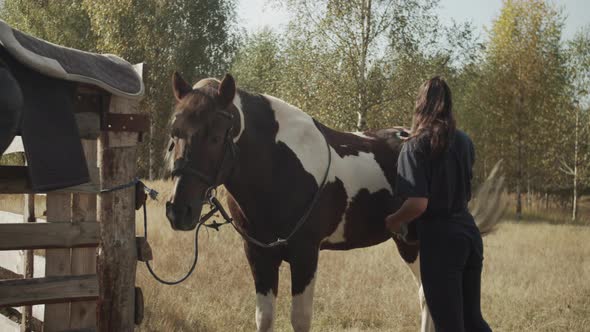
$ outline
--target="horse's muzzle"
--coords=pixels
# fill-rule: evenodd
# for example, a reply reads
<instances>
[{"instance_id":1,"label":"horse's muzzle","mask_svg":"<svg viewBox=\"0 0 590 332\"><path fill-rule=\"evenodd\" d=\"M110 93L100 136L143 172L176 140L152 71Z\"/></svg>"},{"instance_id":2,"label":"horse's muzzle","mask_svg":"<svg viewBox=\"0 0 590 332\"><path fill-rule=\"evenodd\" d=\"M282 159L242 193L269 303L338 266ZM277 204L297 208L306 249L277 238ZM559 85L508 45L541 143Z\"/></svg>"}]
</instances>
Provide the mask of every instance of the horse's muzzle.
<instances>
[{"instance_id":1,"label":"horse's muzzle","mask_svg":"<svg viewBox=\"0 0 590 332\"><path fill-rule=\"evenodd\" d=\"M188 205L178 205L171 202L166 202L166 216L174 230L185 231L189 231L194 229L196 225L192 213L192 208Z\"/></svg>"}]
</instances>

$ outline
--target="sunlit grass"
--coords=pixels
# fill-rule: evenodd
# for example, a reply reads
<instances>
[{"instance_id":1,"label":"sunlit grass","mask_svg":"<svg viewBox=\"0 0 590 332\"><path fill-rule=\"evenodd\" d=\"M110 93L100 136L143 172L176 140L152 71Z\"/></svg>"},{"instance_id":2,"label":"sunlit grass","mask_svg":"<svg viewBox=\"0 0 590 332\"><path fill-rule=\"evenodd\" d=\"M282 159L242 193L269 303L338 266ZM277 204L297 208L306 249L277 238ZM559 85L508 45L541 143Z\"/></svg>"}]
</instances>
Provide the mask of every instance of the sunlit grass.
<instances>
[{"instance_id":1,"label":"sunlit grass","mask_svg":"<svg viewBox=\"0 0 590 332\"><path fill-rule=\"evenodd\" d=\"M482 298L484 316L495 331L590 331L590 227L578 225L506 221L498 231L485 239L485 255ZM200 235L200 257L196 272L184 283L177 286L160 285L149 275L143 263L138 264L137 284L142 288L145 298L145 319L138 331L255 331L255 302L253 282L243 250L242 240L229 225L217 232L203 229ZM417 288L409 270L399 257L392 242L375 247L345 252L322 251L317 279L312 331L419 331L419 309ZM164 213L164 203L171 187L170 183L159 181L147 184L160 191L159 201L148 201L149 239L154 255L153 265L157 273L168 279L178 278L186 272L192 260L194 232L172 232ZM290 331L290 279L289 264L281 265L281 273L276 325L276 331ZM22 197L2 195L0 199L0 210L22 212ZM143 215L139 211L136 219L138 234L143 233ZM44 197L37 197L37 215L44 210Z\"/></svg>"},{"instance_id":2,"label":"sunlit grass","mask_svg":"<svg viewBox=\"0 0 590 332\"><path fill-rule=\"evenodd\" d=\"M495 331L589 331L590 326L590 227L579 226L505 222L497 232L485 239L485 260L482 295L483 314ZM255 313L254 287L240 237L228 226L219 231L203 231L200 238L200 257L197 269L192 277L180 286L163 286L154 281L141 264L138 268L138 283L143 289L146 300L146 318L140 331L255 331ZM409 270L401 261L392 242L370 248L345 252L322 251L317 279L312 331L419 331L419 309L417 288ZM164 215L163 203L167 195L161 195L160 202L149 202L150 243L154 252L154 266L159 273L170 278L177 277L186 272L192 257L193 233L180 233L172 231ZM289 321L290 295L289 264L281 265L281 274L275 331L292 331ZM163 181L152 184L163 193L168 193L170 185ZM138 214L138 225L143 215Z\"/></svg>"}]
</instances>

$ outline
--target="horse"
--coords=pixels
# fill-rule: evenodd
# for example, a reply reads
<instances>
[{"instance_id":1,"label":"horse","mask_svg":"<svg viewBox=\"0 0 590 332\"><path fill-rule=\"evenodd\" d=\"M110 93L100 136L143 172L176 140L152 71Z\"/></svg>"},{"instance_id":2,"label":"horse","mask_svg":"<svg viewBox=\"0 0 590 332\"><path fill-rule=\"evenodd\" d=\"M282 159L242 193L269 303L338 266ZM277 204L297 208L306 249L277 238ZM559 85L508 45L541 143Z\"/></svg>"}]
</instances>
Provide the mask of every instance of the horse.
<instances>
[{"instance_id":1,"label":"horse","mask_svg":"<svg viewBox=\"0 0 590 332\"><path fill-rule=\"evenodd\" d=\"M280 265L284 261L290 264L292 287L291 323L294 331L310 331L319 250L347 250L372 246L393 239L401 257L411 270L418 284L422 316L421 331L435 331L420 285L419 245L406 243L392 236L385 228L384 218L399 208L403 201L395 192L397 158L401 147L400 128L363 132L339 132L324 125L296 107L272 96L252 93L237 88L234 78L228 74L221 80L204 79L191 86L178 73L174 73L172 82L176 105L171 120L171 141L167 156L169 160L174 188L166 206L166 214L173 230L193 230L199 222L203 203L217 186L224 185L228 193L227 204L236 228L244 239L244 248L254 281L256 296L256 323L258 331L272 331L274 319ZM485 192L493 199L486 199L485 218L477 217L481 234L488 234L500 220L497 211L499 192L496 179L490 178ZM415 227L410 227L410 233L415 232Z\"/></svg>"}]
</instances>

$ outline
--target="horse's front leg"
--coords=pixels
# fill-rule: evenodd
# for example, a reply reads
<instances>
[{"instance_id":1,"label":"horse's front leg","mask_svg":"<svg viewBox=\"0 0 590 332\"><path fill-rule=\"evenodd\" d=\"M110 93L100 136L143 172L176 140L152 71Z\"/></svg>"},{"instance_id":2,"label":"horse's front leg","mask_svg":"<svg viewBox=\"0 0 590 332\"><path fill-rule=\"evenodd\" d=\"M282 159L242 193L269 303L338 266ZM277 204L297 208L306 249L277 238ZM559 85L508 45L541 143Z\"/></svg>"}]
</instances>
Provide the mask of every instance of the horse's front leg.
<instances>
[{"instance_id":1,"label":"horse's front leg","mask_svg":"<svg viewBox=\"0 0 590 332\"><path fill-rule=\"evenodd\" d=\"M428 307L425 298L421 281L420 264L420 257L418 256L415 261L411 263L407 263L414 276L419 288L419 298L421 310L421 332L434 332L435 330L434 324Z\"/></svg>"},{"instance_id":2,"label":"horse's front leg","mask_svg":"<svg viewBox=\"0 0 590 332\"><path fill-rule=\"evenodd\" d=\"M313 302L315 278L317 267L319 251L317 248L306 248L297 250L295 254L291 255L290 259L292 286L292 303L291 320L292 326L295 332L306 332L310 330L313 310Z\"/></svg>"},{"instance_id":3,"label":"horse's front leg","mask_svg":"<svg viewBox=\"0 0 590 332\"><path fill-rule=\"evenodd\" d=\"M275 249L263 249L255 245L245 242L245 252L250 265L255 284L256 296L256 323L258 332L269 332L273 331L276 298L278 290L278 273L281 262L280 256Z\"/></svg>"}]
</instances>

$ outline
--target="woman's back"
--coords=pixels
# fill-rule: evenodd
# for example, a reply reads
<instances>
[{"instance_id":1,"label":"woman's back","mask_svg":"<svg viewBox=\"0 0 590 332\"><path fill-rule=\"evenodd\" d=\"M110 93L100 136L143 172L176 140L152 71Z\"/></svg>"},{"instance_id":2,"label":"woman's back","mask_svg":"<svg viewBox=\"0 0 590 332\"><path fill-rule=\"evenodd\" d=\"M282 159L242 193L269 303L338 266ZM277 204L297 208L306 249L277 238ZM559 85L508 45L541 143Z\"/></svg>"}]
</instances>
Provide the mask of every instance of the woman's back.
<instances>
[{"instance_id":1,"label":"woman's back","mask_svg":"<svg viewBox=\"0 0 590 332\"><path fill-rule=\"evenodd\" d=\"M420 219L428 222L435 219L441 219L473 225L473 218L468 211L467 205L471 197L471 190L472 168L475 157L474 147L470 138L463 131L457 130L450 141L447 149L435 157L431 157L430 140L428 133L409 140L402 149L408 149L410 153L401 155L416 156L416 160L400 159L399 163L407 163L406 167L417 165L425 168L423 173L427 175L424 191L429 199L427 209ZM417 178L412 181L421 181Z\"/></svg>"}]
</instances>

